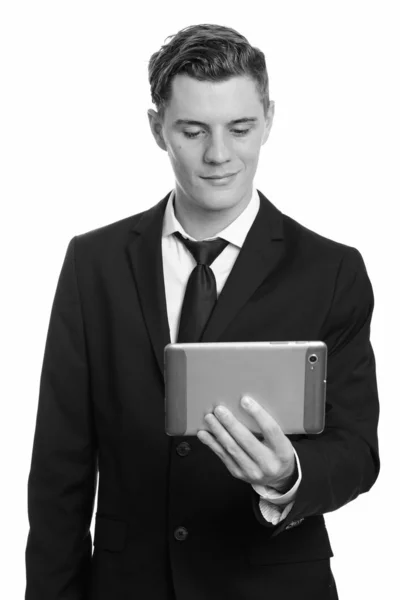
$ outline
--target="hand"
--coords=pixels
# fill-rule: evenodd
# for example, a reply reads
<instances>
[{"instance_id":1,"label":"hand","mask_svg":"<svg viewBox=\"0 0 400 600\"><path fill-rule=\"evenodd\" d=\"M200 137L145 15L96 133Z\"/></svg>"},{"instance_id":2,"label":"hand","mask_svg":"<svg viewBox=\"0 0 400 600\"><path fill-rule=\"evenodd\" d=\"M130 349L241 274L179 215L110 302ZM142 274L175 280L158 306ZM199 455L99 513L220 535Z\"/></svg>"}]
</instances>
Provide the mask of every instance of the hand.
<instances>
[{"instance_id":1,"label":"hand","mask_svg":"<svg viewBox=\"0 0 400 600\"><path fill-rule=\"evenodd\" d=\"M242 403L243 408L253 417L260 427L263 436L262 440L257 439L253 433L243 424L237 420L229 409L220 405L215 408L213 413L209 413L203 418L212 431L199 430L197 436L200 441L206 444L219 456L233 476L253 485L269 486L283 493L289 490L295 482L293 478L296 470L296 464L293 446L278 424L268 412L252 398L252 406L247 407Z\"/></svg>"}]
</instances>

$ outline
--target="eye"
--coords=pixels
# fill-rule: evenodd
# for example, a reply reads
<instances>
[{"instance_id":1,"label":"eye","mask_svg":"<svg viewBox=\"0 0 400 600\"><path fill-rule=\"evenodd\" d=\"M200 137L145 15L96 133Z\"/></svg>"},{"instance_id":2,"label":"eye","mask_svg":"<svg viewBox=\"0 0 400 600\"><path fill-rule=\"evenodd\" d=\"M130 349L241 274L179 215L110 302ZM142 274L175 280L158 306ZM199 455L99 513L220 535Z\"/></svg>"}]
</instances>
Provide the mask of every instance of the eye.
<instances>
[{"instance_id":1,"label":"eye","mask_svg":"<svg viewBox=\"0 0 400 600\"><path fill-rule=\"evenodd\" d=\"M233 132L240 137L245 135L250 131L250 127L246 129L232 129ZM195 132L183 132L183 133L187 138L192 139L199 137L197 136L202 132L199 131Z\"/></svg>"},{"instance_id":2,"label":"eye","mask_svg":"<svg viewBox=\"0 0 400 600\"><path fill-rule=\"evenodd\" d=\"M198 136L200 132L199 131L197 132L193 132L195 133L189 132L183 132L186 137L192 139Z\"/></svg>"},{"instance_id":3,"label":"eye","mask_svg":"<svg viewBox=\"0 0 400 600\"><path fill-rule=\"evenodd\" d=\"M250 130L249 127L248 129L244 129L242 130L238 129L234 129L235 134L243 135L247 134Z\"/></svg>"}]
</instances>

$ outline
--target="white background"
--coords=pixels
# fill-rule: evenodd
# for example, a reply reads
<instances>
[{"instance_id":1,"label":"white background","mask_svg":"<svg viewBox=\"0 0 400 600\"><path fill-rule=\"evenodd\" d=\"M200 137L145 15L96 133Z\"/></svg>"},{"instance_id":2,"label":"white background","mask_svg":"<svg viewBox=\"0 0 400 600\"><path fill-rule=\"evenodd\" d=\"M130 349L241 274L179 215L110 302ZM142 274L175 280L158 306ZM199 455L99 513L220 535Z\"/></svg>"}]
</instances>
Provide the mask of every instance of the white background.
<instances>
[{"instance_id":1,"label":"white background","mask_svg":"<svg viewBox=\"0 0 400 600\"><path fill-rule=\"evenodd\" d=\"M341 600L374 599L384 590L385 599L397 598L399 553L398 498L399 494L398 423L400 418L398 384L399 303L398 299L399 173L399 21L396 17L396 2L326 1L192 2L55 1L4 1L0 10L0 76L1 318L2 424L0 440L2 564L1 598L23 598L25 587L25 548L28 531L27 489L44 346L55 287L69 240L75 235L127 217L155 204L175 185L167 154L155 144L145 111L152 106L146 68L151 54L182 27L197 23L215 23L236 28L265 53L270 79L270 94L276 105L275 121L268 142L262 149L255 184L281 211L328 238L356 247L363 256L376 295L371 337L376 359L381 409L380 427L381 474L371 491L325 518L335 555L331 562Z\"/></svg>"}]
</instances>

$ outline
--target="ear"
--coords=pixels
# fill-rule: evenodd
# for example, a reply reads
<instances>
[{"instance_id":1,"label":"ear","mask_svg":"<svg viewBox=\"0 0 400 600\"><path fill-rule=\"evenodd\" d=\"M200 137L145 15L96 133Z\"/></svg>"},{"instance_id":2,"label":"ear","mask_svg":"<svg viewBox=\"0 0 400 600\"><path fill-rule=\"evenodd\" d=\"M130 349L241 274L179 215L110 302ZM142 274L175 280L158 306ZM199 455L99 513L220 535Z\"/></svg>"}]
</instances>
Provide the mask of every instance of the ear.
<instances>
[{"instance_id":1,"label":"ear","mask_svg":"<svg viewBox=\"0 0 400 600\"><path fill-rule=\"evenodd\" d=\"M261 145L265 144L269 136L273 121L275 109L275 105L274 101L270 101L265 121L265 126Z\"/></svg>"},{"instance_id":2,"label":"ear","mask_svg":"<svg viewBox=\"0 0 400 600\"><path fill-rule=\"evenodd\" d=\"M167 152L167 147L163 135L163 125L160 118L159 113L152 109L150 109L147 111L150 127L153 135L159 147Z\"/></svg>"}]
</instances>

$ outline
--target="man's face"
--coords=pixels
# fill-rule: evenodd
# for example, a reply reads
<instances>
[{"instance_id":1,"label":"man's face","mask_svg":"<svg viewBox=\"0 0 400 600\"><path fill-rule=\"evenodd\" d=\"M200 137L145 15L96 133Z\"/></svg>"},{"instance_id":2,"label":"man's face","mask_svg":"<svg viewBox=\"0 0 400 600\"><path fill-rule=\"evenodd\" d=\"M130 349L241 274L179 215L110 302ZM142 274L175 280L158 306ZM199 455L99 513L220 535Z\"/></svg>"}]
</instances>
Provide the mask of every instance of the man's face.
<instances>
[{"instance_id":1,"label":"man's face","mask_svg":"<svg viewBox=\"0 0 400 600\"><path fill-rule=\"evenodd\" d=\"M175 174L177 195L181 201L188 203L194 208L210 211L227 210L250 200L253 179L257 168L261 146L266 142L272 122L274 105L271 101L266 119L254 80L247 77L237 76L223 82L199 81L186 75L179 74L172 80L172 95L165 112L164 123L158 120L155 111L150 110L148 114L153 133L159 146L167 151ZM208 179L220 175L235 174L225 179Z\"/></svg>"}]
</instances>

